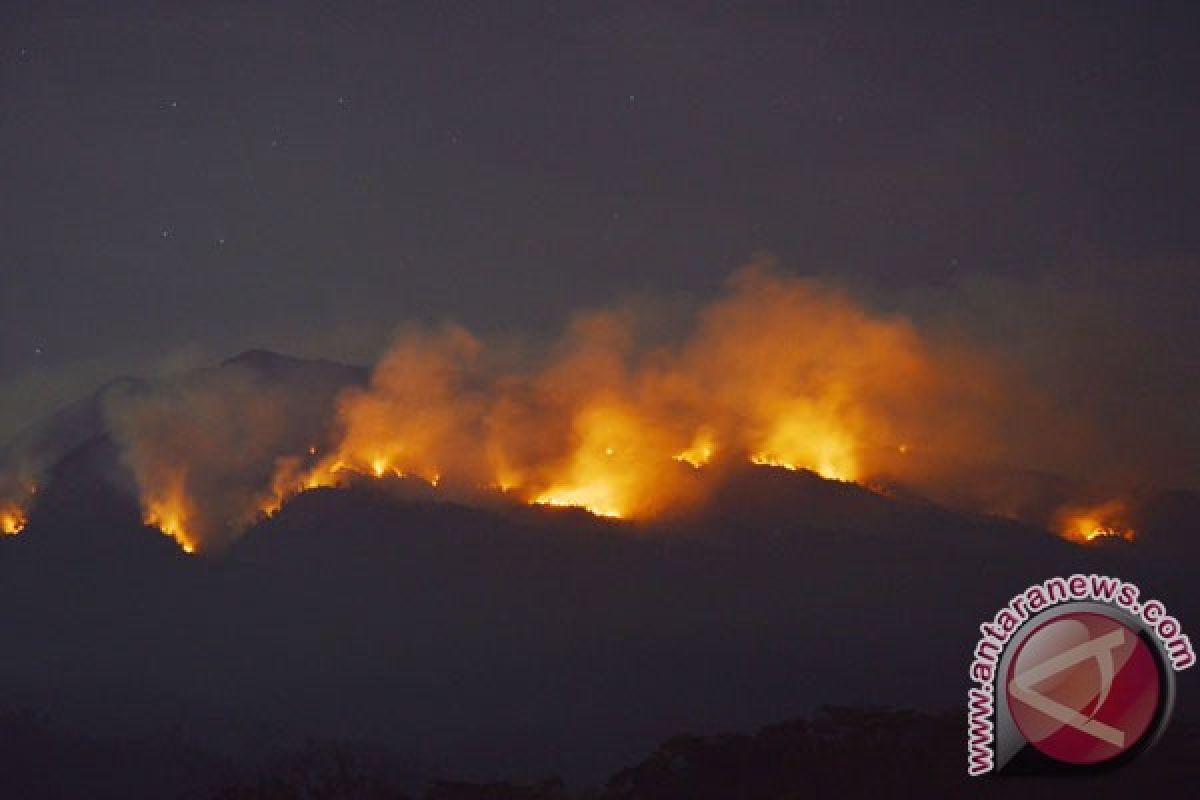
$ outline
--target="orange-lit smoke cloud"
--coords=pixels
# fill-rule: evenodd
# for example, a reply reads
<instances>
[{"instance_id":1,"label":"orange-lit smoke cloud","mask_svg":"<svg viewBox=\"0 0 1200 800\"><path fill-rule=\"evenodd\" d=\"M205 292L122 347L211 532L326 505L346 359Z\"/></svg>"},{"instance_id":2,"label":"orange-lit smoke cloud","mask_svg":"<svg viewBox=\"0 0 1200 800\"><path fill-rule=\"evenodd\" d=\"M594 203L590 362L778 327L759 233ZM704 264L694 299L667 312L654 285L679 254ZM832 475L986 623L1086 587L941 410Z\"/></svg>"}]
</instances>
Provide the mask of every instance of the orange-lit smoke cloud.
<instances>
[{"instance_id":1,"label":"orange-lit smoke cloud","mask_svg":"<svg viewBox=\"0 0 1200 800\"><path fill-rule=\"evenodd\" d=\"M778 274L760 263L734 273L726 294L697 313L687 333L669 342L645 340L646 317L623 310L577 315L558 344L518 367L460 326L405 331L381 359L366 386L353 386L312 403L299 385L286 389L240 369L223 367L150 391L130 394L111 404L112 425L139 486L144 517L189 550L220 550L263 514L272 514L296 492L361 479L403 477L432 484L443 496L464 499L501 496L520 502L585 508L599 515L646 520L697 507L729 466L750 462L815 472L827 478L873 486L901 484L955 505L1050 523L1053 506L1030 514L1026 489L996 491L994 481L974 479L965 465L1010 464L1038 466L1079 438L1003 363L951 337L925 334L904 318L873 313L848 295L825 284Z\"/></svg>"},{"instance_id":2,"label":"orange-lit smoke cloud","mask_svg":"<svg viewBox=\"0 0 1200 800\"><path fill-rule=\"evenodd\" d=\"M106 399L109 426L137 483L144 521L175 539L185 551L220 550L258 518L262 487L270 481L277 454L294 450L320 432L320 416L297 407L297 398L283 386L268 383L244 368L228 366L204 371L146 388L131 390Z\"/></svg>"},{"instance_id":3,"label":"orange-lit smoke cloud","mask_svg":"<svg viewBox=\"0 0 1200 800\"><path fill-rule=\"evenodd\" d=\"M1127 503L1119 497L1097 503L1081 505L1067 505L1057 511L1054 522L1056 530L1066 538L1079 542L1093 542L1099 540L1112 538L1134 541L1136 537L1134 530L1128 526L1129 509Z\"/></svg>"},{"instance_id":4,"label":"orange-lit smoke cloud","mask_svg":"<svg viewBox=\"0 0 1200 800\"><path fill-rule=\"evenodd\" d=\"M646 518L687 507L702 496L706 481L725 464L749 461L817 472L826 478L866 482L877 476L904 476L907 464L1007 457L1008 443L995 435L999 419L1025 406L1018 383L994 362L960 345L932 342L902 318L874 315L841 291L810 281L776 275L762 265L736 272L727 295L703 310L685 341L663 345L640 344L637 318L617 311L578 316L552 354L530 370L492 370L484 345L460 328L403 335L382 359L367 389L350 389L337 404L337 426L341 433L331 450L310 458L298 453L284 460L263 507L271 511L290 494L314 486L339 484L350 475L412 475L446 487L496 487L526 502L579 506L607 516Z\"/></svg>"}]
</instances>

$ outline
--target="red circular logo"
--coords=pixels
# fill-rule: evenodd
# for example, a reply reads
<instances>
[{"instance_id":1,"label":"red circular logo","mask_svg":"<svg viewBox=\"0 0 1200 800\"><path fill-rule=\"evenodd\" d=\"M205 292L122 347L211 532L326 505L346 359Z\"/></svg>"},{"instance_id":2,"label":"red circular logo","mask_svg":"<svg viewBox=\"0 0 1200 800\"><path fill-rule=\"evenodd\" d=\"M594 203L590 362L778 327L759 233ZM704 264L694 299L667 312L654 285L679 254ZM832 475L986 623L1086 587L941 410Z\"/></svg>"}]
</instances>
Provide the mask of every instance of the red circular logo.
<instances>
[{"instance_id":1,"label":"red circular logo","mask_svg":"<svg viewBox=\"0 0 1200 800\"><path fill-rule=\"evenodd\" d=\"M1094 764L1115 758L1138 744L1156 719L1161 697L1161 683L1155 654L1137 633L1116 619L1094 611L1063 614L1039 626L1021 644L1009 667L1006 686L1011 716L1024 738L1048 757L1072 764Z\"/></svg>"}]
</instances>

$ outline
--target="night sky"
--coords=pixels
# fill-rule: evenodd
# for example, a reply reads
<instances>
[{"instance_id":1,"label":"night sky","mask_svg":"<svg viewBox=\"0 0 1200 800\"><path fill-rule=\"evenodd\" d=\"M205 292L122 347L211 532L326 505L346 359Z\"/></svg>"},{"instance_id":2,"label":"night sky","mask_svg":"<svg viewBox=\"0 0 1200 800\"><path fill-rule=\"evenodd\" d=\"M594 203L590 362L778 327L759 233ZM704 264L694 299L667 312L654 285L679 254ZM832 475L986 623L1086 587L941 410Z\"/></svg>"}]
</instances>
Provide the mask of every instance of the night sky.
<instances>
[{"instance_id":1,"label":"night sky","mask_svg":"<svg viewBox=\"0 0 1200 800\"><path fill-rule=\"evenodd\" d=\"M1188 3L979 4L972 10L919 4L501 3L5 3L0 18L0 435L116 374L181 368L256 347L365 362L377 354L398 322L453 319L486 333L549 335L576 309L647 296L663 304L699 302L716 294L729 271L759 253L772 253L788 271L829 277L881 308L954 329L1014 355L1042 384L1116 422L1118 434L1176 451L1167 481L1194 486L1200 473L1199 304L1200 16Z\"/></svg>"}]
</instances>

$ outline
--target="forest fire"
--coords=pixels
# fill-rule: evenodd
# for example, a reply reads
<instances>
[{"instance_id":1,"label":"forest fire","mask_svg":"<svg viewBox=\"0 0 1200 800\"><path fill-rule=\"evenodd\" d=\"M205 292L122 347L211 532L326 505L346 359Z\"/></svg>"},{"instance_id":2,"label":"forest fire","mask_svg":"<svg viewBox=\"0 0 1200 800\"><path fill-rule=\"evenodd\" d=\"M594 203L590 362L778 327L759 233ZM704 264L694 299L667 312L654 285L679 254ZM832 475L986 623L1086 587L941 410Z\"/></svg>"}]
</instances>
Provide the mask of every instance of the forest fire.
<instances>
[{"instance_id":1,"label":"forest fire","mask_svg":"<svg viewBox=\"0 0 1200 800\"><path fill-rule=\"evenodd\" d=\"M37 484L27 479L0 476L0 484L3 488L0 492L0 535L14 536L23 532L28 524L30 506L37 491Z\"/></svg>"},{"instance_id":2,"label":"forest fire","mask_svg":"<svg viewBox=\"0 0 1200 800\"><path fill-rule=\"evenodd\" d=\"M318 459L281 458L263 509L270 514L290 495L309 487L337 485L339 469L369 476L414 476L455 486L502 487L528 503L580 507L608 517L647 518L695 501L698 485L675 467L712 468L719 448L723 459L810 470L826 478L855 482L869 471L866 452L883 442L894 448L897 434L935 433L936 420L916 416L915 408L965 408L953 402L958 386L990 381L990 367L980 360L927 343L904 320L874 317L840 292L753 267L735 275L730 295L701 312L693 334L677 346L637 347L635 324L618 312L580 316L547 362L526 371L495 372L483 344L459 327L404 335L380 362L367 389L351 389L339 400L336 419L341 438Z\"/></svg>"},{"instance_id":3,"label":"forest fire","mask_svg":"<svg viewBox=\"0 0 1200 800\"><path fill-rule=\"evenodd\" d=\"M145 498L144 520L145 524L159 529L164 534L175 540L184 552L191 554L196 551L196 541L193 534L189 532L189 519L194 513L184 488L183 474L176 474L166 485L164 491L161 495Z\"/></svg>"},{"instance_id":4,"label":"forest fire","mask_svg":"<svg viewBox=\"0 0 1200 800\"><path fill-rule=\"evenodd\" d=\"M823 478L868 486L937 480L922 464L978 460L1023 462L994 423L1020 414L1026 389L1020 379L981 352L922 334L906 319L874 314L839 290L753 265L733 275L728 293L697 313L691 332L669 342L643 341L636 318L622 311L581 314L545 356L515 360L457 326L404 332L378 362L367 385L346 387L336 398L326 433L310 428L289 439L279 397L263 399L264 389L251 383L193 388L159 402L137 401L137 413L122 417L127 453L141 489L145 518L190 551L224 547L257 519L276 513L291 496L313 488L344 486L355 480L420 479L452 498L489 490L528 504L583 508L600 516L644 521L695 505L729 466L746 463L813 472ZM1101 514L1060 524L1061 535L1081 541L1104 535L1132 536ZM909 451L912 441L922 442L919 459ZM1036 420L1022 418L1022 428L1036 430Z\"/></svg>"},{"instance_id":5,"label":"forest fire","mask_svg":"<svg viewBox=\"0 0 1200 800\"><path fill-rule=\"evenodd\" d=\"M27 518L23 509L15 504L5 504L0 506L0 534L5 535L15 535L21 533L24 529L27 523Z\"/></svg>"},{"instance_id":6,"label":"forest fire","mask_svg":"<svg viewBox=\"0 0 1200 800\"><path fill-rule=\"evenodd\" d=\"M1131 542L1136 539L1136 532L1122 522L1129 515L1126 503L1118 498L1092 506L1080 507L1073 506L1062 509L1059 513L1057 522L1060 535L1072 540L1086 543L1109 539L1118 539Z\"/></svg>"},{"instance_id":7,"label":"forest fire","mask_svg":"<svg viewBox=\"0 0 1200 800\"><path fill-rule=\"evenodd\" d=\"M675 460L698 469L708 464L713 458L716 452L716 446L711 429L703 428L694 437L689 447L673 456Z\"/></svg>"},{"instance_id":8,"label":"forest fire","mask_svg":"<svg viewBox=\"0 0 1200 800\"><path fill-rule=\"evenodd\" d=\"M561 507L584 509L597 516L615 518L623 517L622 509L614 501L610 488L602 484L595 484L574 488L558 488L545 492L533 499L533 504Z\"/></svg>"},{"instance_id":9,"label":"forest fire","mask_svg":"<svg viewBox=\"0 0 1200 800\"><path fill-rule=\"evenodd\" d=\"M781 467L792 470L807 469L831 480L854 481L859 478L857 466L856 445L852 437L832 415L827 415L798 403L799 407L786 413L776 422L763 444L762 449L751 456L751 461L756 464Z\"/></svg>"},{"instance_id":10,"label":"forest fire","mask_svg":"<svg viewBox=\"0 0 1200 800\"><path fill-rule=\"evenodd\" d=\"M1133 541L1135 538L1135 531L1131 529L1123 529L1112 527L1096 526L1085 534L1087 541L1091 542L1104 537L1114 537L1123 539L1127 541Z\"/></svg>"}]
</instances>

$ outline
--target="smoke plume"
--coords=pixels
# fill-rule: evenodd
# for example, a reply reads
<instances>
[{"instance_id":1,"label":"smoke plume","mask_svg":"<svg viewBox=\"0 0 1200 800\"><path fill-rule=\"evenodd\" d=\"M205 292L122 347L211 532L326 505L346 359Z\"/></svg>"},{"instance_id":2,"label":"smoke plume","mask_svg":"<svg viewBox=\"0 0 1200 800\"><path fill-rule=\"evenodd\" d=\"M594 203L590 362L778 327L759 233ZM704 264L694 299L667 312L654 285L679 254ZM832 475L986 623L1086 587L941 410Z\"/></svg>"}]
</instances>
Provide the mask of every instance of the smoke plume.
<instances>
[{"instance_id":1,"label":"smoke plume","mask_svg":"<svg viewBox=\"0 0 1200 800\"><path fill-rule=\"evenodd\" d=\"M302 382L272 380L237 364L122 393L108 401L109 426L138 485L144 520L176 539L185 550L220 551L260 517L273 513L295 493L360 480L401 477L426 483L447 497L477 497L486 492L520 502L585 508L594 514L638 520L666 516L696 507L730 466L749 462L811 472L884 490L898 485L956 505L1058 525L1074 539L1088 539L1077 514L1066 520L1060 497L1039 506L1028 489L977 477L985 467L1050 465L1089 437L1073 415L1056 412L1009 363L951 336L936 335L899 316L880 315L829 284L779 274L763 262L735 272L724 295L696 313L686 333L669 340L647 335L656 320L625 310L593 311L576 316L558 343L514 366L506 351L456 325L401 331L363 385L313 387ZM1124 508L1091 501L1090 512ZM1096 518L1096 530L1115 526Z\"/></svg>"}]
</instances>

